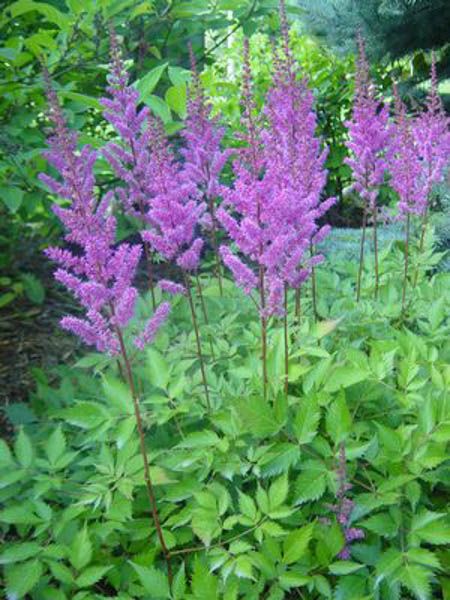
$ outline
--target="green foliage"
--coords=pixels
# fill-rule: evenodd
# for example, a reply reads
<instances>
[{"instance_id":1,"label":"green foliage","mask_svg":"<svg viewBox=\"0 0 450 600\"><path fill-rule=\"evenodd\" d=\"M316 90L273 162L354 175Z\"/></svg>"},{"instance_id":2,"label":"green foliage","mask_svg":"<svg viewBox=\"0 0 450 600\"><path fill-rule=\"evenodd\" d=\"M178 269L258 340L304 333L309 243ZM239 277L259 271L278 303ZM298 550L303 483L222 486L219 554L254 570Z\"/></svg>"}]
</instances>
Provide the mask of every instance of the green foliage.
<instances>
[{"instance_id":1,"label":"green foliage","mask_svg":"<svg viewBox=\"0 0 450 600\"><path fill-rule=\"evenodd\" d=\"M305 20L315 33L326 37L330 44L341 51L353 48L356 32L361 29L368 42L369 49L378 59L388 53L397 58L416 50L442 46L448 43L448 35L445 24L450 19L450 8L446 0L366 0L360 3L349 0L297 0L296 4L302 9Z\"/></svg>"},{"instance_id":2,"label":"green foliage","mask_svg":"<svg viewBox=\"0 0 450 600\"><path fill-rule=\"evenodd\" d=\"M411 250L411 273L418 267L418 282L405 316L401 315L402 242L395 241L380 251L380 302L372 302L371 255L367 259L362 301L356 304L352 298L356 267L348 261L334 259L317 270L319 323L310 318L311 296L304 291L300 323L290 322L289 393L286 398L279 378L271 378L269 400L262 400L258 326L250 301L227 285L224 297L218 297L216 284L203 277L204 297L214 335L207 366L213 410L205 411L198 363L192 360L195 344L184 300L177 301L168 326L148 352L135 358L148 457L166 542L172 555L174 582L170 591L167 573L148 503L130 392L122 382L115 361L95 354L86 355L73 369L59 369L60 383L55 387L41 381L31 404L35 417L18 430L13 443L0 442L0 521L4 542L0 555L7 598L119 598L191 599L288 598L299 590L304 597L345 600L410 598L431 599L449 591L445 575L449 566L450 525L445 503L449 488L448 449L450 426L449 274L432 271L439 257L433 252L434 238L430 229L421 260L413 244ZM351 546L351 560L342 560L339 555L344 546L344 535L330 508L337 490L337 455L344 443L353 502L352 525L362 529L366 537ZM273 373L283 372L283 356L276 351L283 325L273 318L268 331ZM148 311L147 297L140 302L141 317Z\"/></svg>"}]
</instances>

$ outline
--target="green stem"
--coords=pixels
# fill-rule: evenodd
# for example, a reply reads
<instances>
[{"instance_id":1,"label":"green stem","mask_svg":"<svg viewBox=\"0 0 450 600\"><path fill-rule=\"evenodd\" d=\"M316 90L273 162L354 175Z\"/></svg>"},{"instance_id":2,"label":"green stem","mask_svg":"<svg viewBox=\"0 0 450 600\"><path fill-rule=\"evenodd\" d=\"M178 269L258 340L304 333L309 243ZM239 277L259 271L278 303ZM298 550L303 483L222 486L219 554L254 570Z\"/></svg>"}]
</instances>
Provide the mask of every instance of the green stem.
<instances>
[{"instance_id":1,"label":"green stem","mask_svg":"<svg viewBox=\"0 0 450 600\"><path fill-rule=\"evenodd\" d=\"M285 372L285 376L284 389L286 396L288 395L289 375L289 337L288 324L288 293L287 284L285 284L284 293L284 356Z\"/></svg>"},{"instance_id":2,"label":"green stem","mask_svg":"<svg viewBox=\"0 0 450 600\"><path fill-rule=\"evenodd\" d=\"M359 303L361 292L361 284L363 268L364 258L365 241L367 221L367 204L366 201L364 205L363 220L362 231L360 247L360 256L357 282L356 299Z\"/></svg>"},{"instance_id":3,"label":"green stem","mask_svg":"<svg viewBox=\"0 0 450 600\"><path fill-rule=\"evenodd\" d=\"M406 304L407 278L408 279L409 254L410 230L410 213L408 212L407 216L405 238L405 249L404 272L404 276L402 298L402 313L404 313Z\"/></svg>"},{"instance_id":4,"label":"green stem","mask_svg":"<svg viewBox=\"0 0 450 600\"><path fill-rule=\"evenodd\" d=\"M196 341L197 349L197 353L200 364L201 373L203 385L205 393L206 402L208 410L210 411L211 407L209 394L209 390L207 382L203 353L202 353L200 337L197 318L194 304L192 295L192 291L190 282L190 278L188 274L184 272L185 287L186 287L189 305L190 307L192 319Z\"/></svg>"},{"instance_id":5,"label":"green stem","mask_svg":"<svg viewBox=\"0 0 450 600\"><path fill-rule=\"evenodd\" d=\"M378 298L379 286L379 264L378 247L377 220L378 214L377 216L378 209L375 203L374 211L373 234L374 249L375 271L375 300L379 299Z\"/></svg>"}]
</instances>

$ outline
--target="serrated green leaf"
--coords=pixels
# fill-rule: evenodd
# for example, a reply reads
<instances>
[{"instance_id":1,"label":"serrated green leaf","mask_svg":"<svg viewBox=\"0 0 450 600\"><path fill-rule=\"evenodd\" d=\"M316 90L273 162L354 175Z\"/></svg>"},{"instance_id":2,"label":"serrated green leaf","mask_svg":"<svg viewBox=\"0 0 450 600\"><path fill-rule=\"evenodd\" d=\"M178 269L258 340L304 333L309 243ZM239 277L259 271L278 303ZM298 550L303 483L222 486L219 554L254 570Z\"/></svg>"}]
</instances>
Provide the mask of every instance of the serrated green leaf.
<instances>
[{"instance_id":1,"label":"serrated green leaf","mask_svg":"<svg viewBox=\"0 0 450 600\"><path fill-rule=\"evenodd\" d=\"M253 520L255 520L257 516L257 510L254 502L252 498L244 493L239 491L239 508L243 515L248 517Z\"/></svg>"},{"instance_id":2,"label":"serrated green leaf","mask_svg":"<svg viewBox=\"0 0 450 600\"><path fill-rule=\"evenodd\" d=\"M186 582L185 565L186 564L182 563L173 580L172 593L174 600L184 600L186 592Z\"/></svg>"},{"instance_id":3,"label":"serrated green leaf","mask_svg":"<svg viewBox=\"0 0 450 600\"><path fill-rule=\"evenodd\" d=\"M165 390L168 386L170 378L170 367L167 361L162 354L152 347L149 347L146 352L146 362L148 373L150 383L154 386Z\"/></svg>"},{"instance_id":4,"label":"serrated green leaf","mask_svg":"<svg viewBox=\"0 0 450 600\"><path fill-rule=\"evenodd\" d=\"M326 420L326 426L327 432L336 445L344 441L350 433L352 420L346 401L345 396L342 392L328 409Z\"/></svg>"},{"instance_id":5,"label":"serrated green leaf","mask_svg":"<svg viewBox=\"0 0 450 600\"><path fill-rule=\"evenodd\" d=\"M92 553L92 545L90 540L88 531L86 526L76 534L70 548L69 559L74 568L79 571L85 567L91 561Z\"/></svg>"},{"instance_id":6,"label":"serrated green leaf","mask_svg":"<svg viewBox=\"0 0 450 600\"><path fill-rule=\"evenodd\" d=\"M31 591L40 580L42 572L42 566L38 559L28 562L5 568L6 592L9 600L13 600L23 598Z\"/></svg>"},{"instance_id":7,"label":"serrated green leaf","mask_svg":"<svg viewBox=\"0 0 450 600\"><path fill-rule=\"evenodd\" d=\"M0 522L17 525L24 524L34 525L35 524L41 523L42 520L37 516L34 513L31 505L27 503L24 503L17 506L12 506L7 508L0 512Z\"/></svg>"},{"instance_id":8,"label":"serrated green leaf","mask_svg":"<svg viewBox=\"0 0 450 600\"><path fill-rule=\"evenodd\" d=\"M306 444L311 442L314 438L316 436L320 419L320 408L318 404L317 398L315 395L311 395L301 401L293 426L295 435L299 444Z\"/></svg>"},{"instance_id":9,"label":"serrated green leaf","mask_svg":"<svg viewBox=\"0 0 450 600\"><path fill-rule=\"evenodd\" d=\"M284 503L287 497L289 489L289 483L287 474L283 474L274 482L271 485L268 492L270 509L271 511L278 507Z\"/></svg>"},{"instance_id":10,"label":"serrated green leaf","mask_svg":"<svg viewBox=\"0 0 450 600\"><path fill-rule=\"evenodd\" d=\"M289 534L285 540L283 546L283 563L288 565L293 563L300 559L305 553L312 536L314 526L314 522L308 525L294 531Z\"/></svg>"},{"instance_id":11,"label":"serrated green leaf","mask_svg":"<svg viewBox=\"0 0 450 600\"><path fill-rule=\"evenodd\" d=\"M66 442L65 437L60 426L58 426L48 439L45 445L45 451L48 459L51 464L55 464L62 454L64 454L66 447Z\"/></svg>"},{"instance_id":12,"label":"serrated green leaf","mask_svg":"<svg viewBox=\"0 0 450 600\"><path fill-rule=\"evenodd\" d=\"M102 579L105 574L112 568L112 564L111 566L92 566L83 571L81 575L75 581L76 585L80 588L90 587Z\"/></svg>"},{"instance_id":13,"label":"serrated green leaf","mask_svg":"<svg viewBox=\"0 0 450 600\"><path fill-rule=\"evenodd\" d=\"M210 573L207 567L197 558L196 558L193 571L192 580L192 590L195 600L219 600L218 589L218 581L216 577Z\"/></svg>"},{"instance_id":14,"label":"serrated green leaf","mask_svg":"<svg viewBox=\"0 0 450 600\"><path fill-rule=\"evenodd\" d=\"M319 499L325 492L326 488L326 471L324 465L316 461L310 461L305 464L304 469L296 480L295 487L294 504L301 504L305 502Z\"/></svg>"},{"instance_id":15,"label":"serrated green leaf","mask_svg":"<svg viewBox=\"0 0 450 600\"><path fill-rule=\"evenodd\" d=\"M97 403L81 401L74 405L58 412L57 415L69 423L83 429L92 429L100 425L110 418L110 416L105 407Z\"/></svg>"},{"instance_id":16,"label":"serrated green leaf","mask_svg":"<svg viewBox=\"0 0 450 600\"><path fill-rule=\"evenodd\" d=\"M163 572L153 567L144 567L131 561L130 562L137 574L146 592L153 598L162 600L170 597L169 588L167 577Z\"/></svg>"},{"instance_id":17,"label":"serrated green leaf","mask_svg":"<svg viewBox=\"0 0 450 600\"><path fill-rule=\"evenodd\" d=\"M30 467L33 462L34 458L34 451L30 439L24 431L23 428L21 428L15 442L14 447L16 457L18 461L22 467L26 468Z\"/></svg>"},{"instance_id":18,"label":"serrated green leaf","mask_svg":"<svg viewBox=\"0 0 450 600\"><path fill-rule=\"evenodd\" d=\"M160 65L156 66L145 75L138 80L134 84L136 88L139 92L141 101L145 102L147 98L153 91L156 87L168 64L167 62Z\"/></svg>"},{"instance_id":19,"label":"serrated green leaf","mask_svg":"<svg viewBox=\"0 0 450 600\"><path fill-rule=\"evenodd\" d=\"M344 560L340 561L337 561L329 565L329 570L332 574L337 575L347 575L353 573L358 570L365 567L363 565L355 562Z\"/></svg>"},{"instance_id":20,"label":"serrated green leaf","mask_svg":"<svg viewBox=\"0 0 450 600\"><path fill-rule=\"evenodd\" d=\"M35 556L39 553L41 549L40 545L34 542L26 542L12 545L6 548L0 555L0 564L8 564L23 561Z\"/></svg>"},{"instance_id":21,"label":"serrated green leaf","mask_svg":"<svg viewBox=\"0 0 450 600\"><path fill-rule=\"evenodd\" d=\"M400 570L398 574L398 579L404 587L406 587L419 600L428 600L431 596L431 591L430 580L431 574L429 570L421 566L417 565L405 564Z\"/></svg>"},{"instance_id":22,"label":"serrated green leaf","mask_svg":"<svg viewBox=\"0 0 450 600\"><path fill-rule=\"evenodd\" d=\"M342 388L346 388L365 380L368 376L368 372L354 365L337 366L328 378L324 389L328 392L334 392L338 391Z\"/></svg>"}]
</instances>

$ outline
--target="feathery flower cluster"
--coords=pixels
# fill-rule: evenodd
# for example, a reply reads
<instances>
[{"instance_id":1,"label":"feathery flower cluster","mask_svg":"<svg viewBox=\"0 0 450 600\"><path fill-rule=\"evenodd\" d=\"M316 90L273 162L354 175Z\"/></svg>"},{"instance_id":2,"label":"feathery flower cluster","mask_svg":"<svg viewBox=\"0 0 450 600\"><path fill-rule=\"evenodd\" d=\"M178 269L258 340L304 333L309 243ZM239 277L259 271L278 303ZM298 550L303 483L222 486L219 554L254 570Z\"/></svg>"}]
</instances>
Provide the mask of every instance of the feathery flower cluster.
<instances>
[{"instance_id":1,"label":"feathery flower cluster","mask_svg":"<svg viewBox=\"0 0 450 600\"><path fill-rule=\"evenodd\" d=\"M428 197L428 191L422 178L423 164L414 131L414 119L406 115L406 108L400 97L396 86L394 86L395 108L395 126L392 138L391 161L390 171L392 188L396 191L399 197L398 208L399 214L402 218L409 214L423 215L427 205Z\"/></svg>"},{"instance_id":2,"label":"feathery flower cluster","mask_svg":"<svg viewBox=\"0 0 450 600\"><path fill-rule=\"evenodd\" d=\"M54 125L54 131L48 142L51 149L44 154L61 176L60 181L44 174L39 177L53 193L70 202L66 209L56 204L53 209L66 228L65 240L79 247L79 254L67 249L49 248L46 254L59 265L54 277L71 291L86 311L85 318L65 316L60 323L62 327L80 337L85 343L96 346L99 351L117 354L120 350L121 330L128 325L134 314L137 292L132 282L141 254L141 246L123 243L115 246L116 222L109 210L112 195L108 194L98 203L94 190L95 180L93 169L97 154L87 145L77 152L77 136L68 130L56 94L48 81L48 97L50 109L50 117ZM142 345L137 338L138 347ZM169 311L167 306L164 315Z\"/></svg>"},{"instance_id":3,"label":"feathery flower cluster","mask_svg":"<svg viewBox=\"0 0 450 600\"><path fill-rule=\"evenodd\" d=\"M224 134L224 128L218 126L217 119L211 118L211 109L206 102L198 73L195 57L191 44L189 46L192 80L189 92L187 115L185 127L181 134L185 144L181 152L184 159L183 176L188 182L195 182L200 200L206 200L208 207L208 211L202 219L202 224L208 228L212 227L215 220L215 199L223 194L223 187L220 182L220 175L226 162L231 154L231 149L222 150L221 145Z\"/></svg>"},{"instance_id":4,"label":"feathery flower cluster","mask_svg":"<svg viewBox=\"0 0 450 600\"><path fill-rule=\"evenodd\" d=\"M339 452L339 462L337 471L338 487L336 494L337 503L329 508L336 514L337 521L343 531L345 542L345 546L338 555L342 560L346 560L350 559L350 546L353 541L364 538L364 530L350 526L351 517L351 513L354 507L354 502L348 496L348 491L353 487L347 480L346 460L345 445L341 444Z\"/></svg>"},{"instance_id":5,"label":"feathery flower cluster","mask_svg":"<svg viewBox=\"0 0 450 600\"><path fill-rule=\"evenodd\" d=\"M368 209L372 211L375 209L379 186L383 183L389 160L390 138L392 132L389 123L389 108L377 99L375 87L369 73L369 65L366 57L365 46L362 36L358 33L358 45L359 53L357 64L355 87L355 94L352 117L346 124L349 135L347 146L351 153L345 162L351 167L353 174L353 190L357 192L364 201Z\"/></svg>"},{"instance_id":6,"label":"feathery flower cluster","mask_svg":"<svg viewBox=\"0 0 450 600\"><path fill-rule=\"evenodd\" d=\"M314 97L305 79L298 79L293 58L289 49L288 30L284 2L281 2L281 28L284 42L282 57L274 51L274 85L268 94L265 111L269 127L261 133L264 144L266 188L272 199L274 227L281 224L279 239L273 250L279 254L276 269L271 277L296 289L309 275L313 266L323 260L322 256L307 256L311 246L323 240L329 232L329 226L319 227L319 220L335 202L335 198L321 199L328 175L324 165L329 149L321 147L321 140L316 135L317 121L314 109Z\"/></svg>"},{"instance_id":7,"label":"feathery flower cluster","mask_svg":"<svg viewBox=\"0 0 450 600\"><path fill-rule=\"evenodd\" d=\"M115 33L111 32L111 53L112 59L109 92L111 98L104 98L102 102L106 109L104 116L114 126L124 144L110 143L103 152L123 184L115 190L127 213L140 219L145 227L141 234L146 250L148 246L167 261L175 261L183 271L193 271L197 269L203 244L201 238L195 236L197 227L204 217L206 206L197 189L201 180L211 193L216 192L218 187L214 183L223 165L217 157L210 165L203 165L209 159L213 144L220 144L223 133L218 134L211 130L207 135L212 138L201 153L200 145L207 141L205 135L203 141L197 138L202 135L198 128L203 126L199 119L207 118L206 110L200 110L200 100L191 101L191 106L198 112L197 116L192 113L185 136L189 143L184 152L185 164L177 160L165 134L163 124L149 113L147 107L139 108L139 93L128 83L128 75L120 54ZM167 281L161 288L171 294L184 292L184 287ZM209 181L204 180L206 171L210 177Z\"/></svg>"},{"instance_id":8,"label":"feathery flower cluster","mask_svg":"<svg viewBox=\"0 0 450 600\"><path fill-rule=\"evenodd\" d=\"M335 200L331 198L321 203L321 194L326 182L326 151L321 150L320 141L315 135L316 117L313 108L313 96L305 81L297 80L289 47L287 23L283 3L281 3L281 16L284 45L282 57L275 53L274 85L268 94L266 107L267 129L258 128L254 118L255 108L251 88L248 42L244 46L244 83L243 87L245 135L247 144L233 165L236 178L232 189L224 193L225 201L218 213L218 218L241 253L250 264L246 264L228 248L221 247L222 257L238 284L247 293L264 284L268 304L260 307L266 316L283 313L283 298L285 285L297 288L310 274L311 267L322 260L322 256L305 257L310 245L326 237L329 228L319 228L318 221ZM251 267L255 263L259 271L259 279L254 273ZM229 212L237 213L237 218Z\"/></svg>"},{"instance_id":9,"label":"feathery flower cluster","mask_svg":"<svg viewBox=\"0 0 450 600\"><path fill-rule=\"evenodd\" d=\"M167 261L175 261L180 268L185 271L195 271L198 266L203 245L202 239L196 236L198 225L206 209L205 202L198 200L195 183L190 181L184 176L183 167L175 158L166 136L161 122L154 120L149 123L152 130L150 145L151 153L151 161L149 166L151 170L153 181L152 185L153 195L147 215L151 228L142 232L142 238Z\"/></svg>"},{"instance_id":10,"label":"feathery flower cluster","mask_svg":"<svg viewBox=\"0 0 450 600\"><path fill-rule=\"evenodd\" d=\"M413 123L413 131L422 164L421 178L428 200L432 191L433 186L443 181L445 170L450 161L450 118L446 114L438 90L435 56L433 52L431 70L431 85L425 108L415 119Z\"/></svg>"},{"instance_id":11,"label":"feathery flower cluster","mask_svg":"<svg viewBox=\"0 0 450 600\"><path fill-rule=\"evenodd\" d=\"M149 146L152 129L148 127L149 111L147 107L138 108L139 102L139 92L129 84L129 77L121 56L115 32L111 29L110 37L111 53L111 62L108 91L110 97L102 98L101 102L105 109L103 114L106 120L115 128L121 139L122 143L111 142L102 150L103 154L122 183L115 191L127 213L145 222L147 221L146 214L152 195L152 181L151 172L148 167L150 160Z\"/></svg>"}]
</instances>

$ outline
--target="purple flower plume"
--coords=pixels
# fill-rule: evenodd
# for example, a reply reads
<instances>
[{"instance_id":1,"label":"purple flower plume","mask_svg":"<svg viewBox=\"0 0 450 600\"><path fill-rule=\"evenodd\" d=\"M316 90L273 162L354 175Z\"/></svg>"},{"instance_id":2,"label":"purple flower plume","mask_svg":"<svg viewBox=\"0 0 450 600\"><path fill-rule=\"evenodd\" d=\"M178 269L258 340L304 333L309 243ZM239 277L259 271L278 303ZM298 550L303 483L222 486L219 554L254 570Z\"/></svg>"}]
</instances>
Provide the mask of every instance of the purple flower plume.
<instances>
[{"instance_id":1,"label":"purple flower plume","mask_svg":"<svg viewBox=\"0 0 450 600\"><path fill-rule=\"evenodd\" d=\"M431 70L431 85L425 108L416 118L413 124L413 131L422 164L422 180L428 200L434 185L442 182L445 170L448 166L450 161L450 118L446 114L438 90L435 55L433 52Z\"/></svg>"},{"instance_id":2,"label":"purple flower plume","mask_svg":"<svg viewBox=\"0 0 450 600\"><path fill-rule=\"evenodd\" d=\"M414 134L414 117L407 117L406 107L400 97L396 86L394 86L395 108L395 127L392 142L392 156L390 169L391 177L391 185L397 193L399 198L398 206L399 216L404 217L408 214L422 215L426 208L428 191L422 180L422 169L423 165L417 140Z\"/></svg>"},{"instance_id":3,"label":"purple flower plume","mask_svg":"<svg viewBox=\"0 0 450 600\"><path fill-rule=\"evenodd\" d=\"M198 266L203 242L197 235L197 227L206 209L205 203L198 200L195 185L184 177L182 165L175 158L164 131L162 123L156 119L149 122L152 132L150 143L151 159L149 167L152 173L153 181L153 197L147 214L150 228L141 233L143 240L149 243L156 252L166 260L177 262L182 269L189 271L196 270Z\"/></svg>"},{"instance_id":4,"label":"purple flower plume","mask_svg":"<svg viewBox=\"0 0 450 600\"><path fill-rule=\"evenodd\" d=\"M358 53L355 87L355 93L352 117L346 124L349 136L347 146L352 155L345 162L351 167L353 175L353 188L360 196L372 212L375 208L379 187L383 182L389 159L388 151L390 147L389 141L391 134L391 128L389 124L389 110L387 105L383 105L377 98L374 84L370 77L369 66L366 56L364 40L359 33L358 38L359 55Z\"/></svg>"},{"instance_id":5,"label":"purple flower plume","mask_svg":"<svg viewBox=\"0 0 450 600\"><path fill-rule=\"evenodd\" d=\"M145 346L153 341L160 328L166 321L171 309L169 302L162 302L156 309L152 317L148 321L142 333L134 339L134 344L138 349L143 350Z\"/></svg>"},{"instance_id":6,"label":"purple flower plume","mask_svg":"<svg viewBox=\"0 0 450 600\"><path fill-rule=\"evenodd\" d=\"M266 316L282 313L285 284L297 288L309 276L312 266L320 261L322 257L309 258L310 243L316 243L327 235L329 227L319 227L318 221L334 202L333 198L321 201L327 174L324 164L328 152L321 149L321 141L316 135L316 117L313 107L313 96L305 81L297 78L289 46L287 23L283 3L281 3L281 16L283 39L282 53L274 52L274 83L268 94L265 111L268 128L262 129L254 118L256 111L252 91L248 41L244 44L243 86L243 118L245 146L239 152L233 164L235 179L233 187L224 194L224 203L217 213L217 217L236 247L238 255L229 248L222 247L221 254L225 263L232 272L237 284L247 293L263 285L267 301L260 309Z\"/></svg>"},{"instance_id":7,"label":"purple flower plume","mask_svg":"<svg viewBox=\"0 0 450 600\"><path fill-rule=\"evenodd\" d=\"M148 126L149 110L146 106L139 108L139 92L129 82L129 77L122 59L115 32L111 29L110 41L111 49L111 61L108 91L109 97L102 98L101 102L105 109L103 114L106 120L114 127L121 141L108 143L102 152L110 164L117 177L121 180L121 185L115 191L127 213L141 220L146 222L146 215L152 195L152 181L151 172L148 167L150 160L149 142L152 131Z\"/></svg>"},{"instance_id":8,"label":"purple flower plume","mask_svg":"<svg viewBox=\"0 0 450 600\"><path fill-rule=\"evenodd\" d=\"M59 181L45 174L40 176L51 191L69 203L66 207L54 204L54 210L66 229L65 240L78 247L77 251L53 247L46 251L47 256L59 265L54 277L72 292L85 311L84 317L65 316L60 325L81 338L85 343L96 346L98 351L115 354L120 351L121 330L127 326L134 314L137 292L132 283L141 253L141 246L124 243L115 245L116 222L109 209L111 194L106 194L99 202L94 191L95 181L93 169L97 154L87 145L77 151L77 135L68 130L57 97L48 79L47 90L51 119L55 128L48 142L50 148L45 154L49 162L60 174Z\"/></svg>"},{"instance_id":9,"label":"purple flower plume","mask_svg":"<svg viewBox=\"0 0 450 600\"><path fill-rule=\"evenodd\" d=\"M183 175L186 180L195 183L199 198L208 204L209 217L204 224L211 227L215 221L215 201L217 197L222 195L223 188L219 178L224 166L232 151L228 149L222 150L221 145L224 134L224 128L218 125L217 119L211 117L211 108L206 102L197 69L195 58L191 43L189 48L191 63L192 82L189 89L188 110L184 129L181 134L184 141L184 146L181 151L184 160Z\"/></svg>"}]
</instances>

